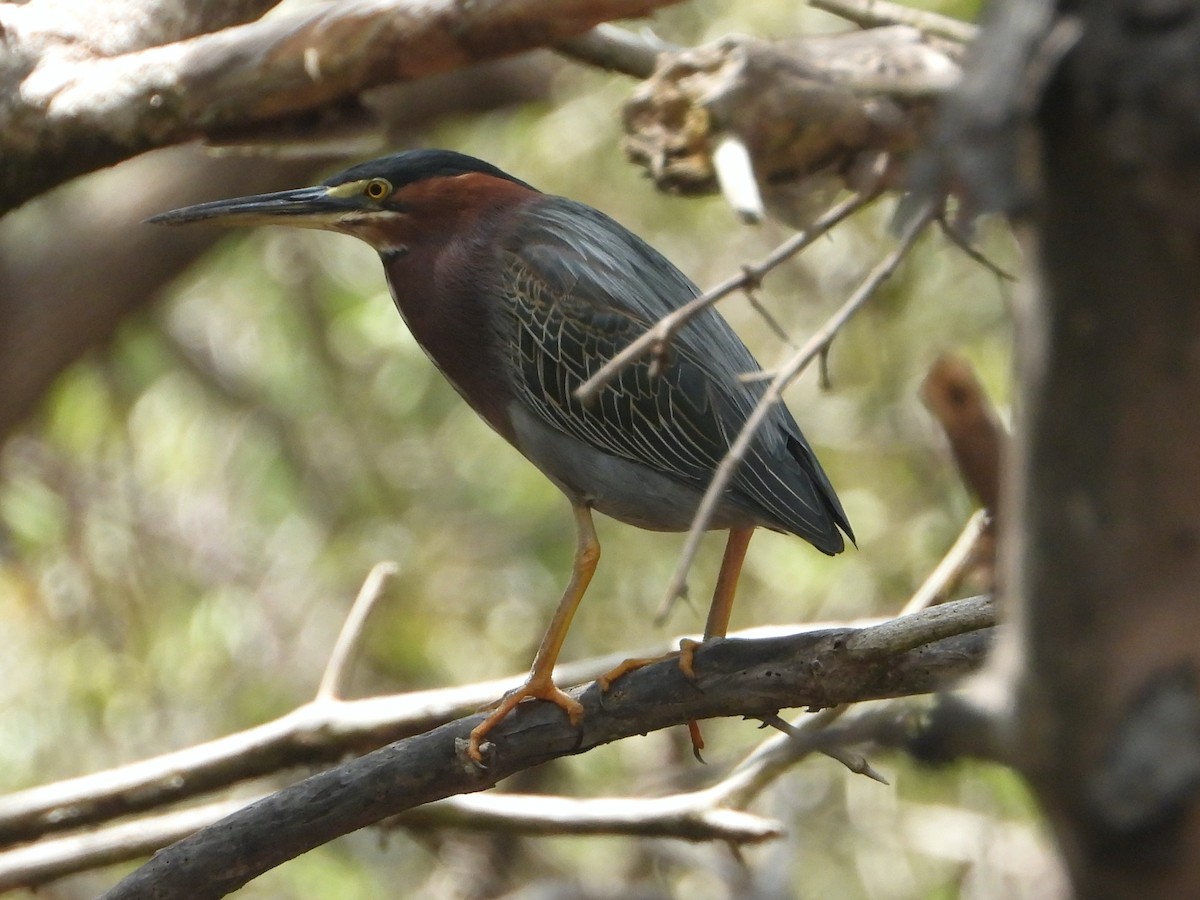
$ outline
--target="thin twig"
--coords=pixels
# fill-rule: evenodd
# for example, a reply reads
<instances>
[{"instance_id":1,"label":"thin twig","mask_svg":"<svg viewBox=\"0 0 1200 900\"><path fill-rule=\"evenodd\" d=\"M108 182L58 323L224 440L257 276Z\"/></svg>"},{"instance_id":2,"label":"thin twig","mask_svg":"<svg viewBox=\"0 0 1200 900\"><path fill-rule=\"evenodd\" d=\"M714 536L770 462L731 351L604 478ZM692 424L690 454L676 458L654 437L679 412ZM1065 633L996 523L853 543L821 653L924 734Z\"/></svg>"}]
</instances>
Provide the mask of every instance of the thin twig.
<instances>
[{"instance_id":1,"label":"thin twig","mask_svg":"<svg viewBox=\"0 0 1200 900\"><path fill-rule=\"evenodd\" d=\"M371 569L356 598L337 638L316 693L316 702L336 700L342 696L346 673L360 642L365 624L374 606L382 596L389 580L399 572L399 566L393 562L379 562Z\"/></svg>"},{"instance_id":2,"label":"thin twig","mask_svg":"<svg viewBox=\"0 0 1200 900\"><path fill-rule=\"evenodd\" d=\"M798 345L794 342L771 312L759 299L755 291L748 288L745 293L750 306L756 311L773 333L785 346L794 351L798 349Z\"/></svg>"},{"instance_id":3,"label":"thin twig","mask_svg":"<svg viewBox=\"0 0 1200 900\"><path fill-rule=\"evenodd\" d=\"M947 218L944 211L938 215L937 220L943 234L962 252L969 258L989 271L1003 282L1017 282L1017 277L997 264L971 243Z\"/></svg>"},{"instance_id":4,"label":"thin twig","mask_svg":"<svg viewBox=\"0 0 1200 900\"><path fill-rule=\"evenodd\" d=\"M972 558L980 540L988 528L990 520L987 510L977 510L969 519L955 542L905 605L898 615L905 616L934 605L946 594L948 586L957 581Z\"/></svg>"},{"instance_id":5,"label":"thin twig","mask_svg":"<svg viewBox=\"0 0 1200 900\"><path fill-rule=\"evenodd\" d=\"M703 310L737 290L756 287L766 274L825 234L843 220L875 199L880 192L856 193L832 207L805 229L794 235L757 263L743 267L742 272L698 296L658 321L654 326L619 352L576 390L576 397L585 402L590 401L628 365L647 354L659 351L666 346L677 331Z\"/></svg>"},{"instance_id":6,"label":"thin twig","mask_svg":"<svg viewBox=\"0 0 1200 900\"><path fill-rule=\"evenodd\" d=\"M972 42L978 34L978 28L972 24L958 19L884 0L808 0L811 6L833 14L866 28L890 25L909 25L927 34L933 35L963 44Z\"/></svg>"},{"instance_id":7,"label":"thin twig","mask_svg":"<svg viewBox=\"0 0 1200 900\"><path fill-rule=\"evenodd\" d=\"M857 704L853 708L840 706L804 715L793 723L786 723L785 732L761 743L723 780L706 791L718 796L720 804L734 808L745 808L784 772L809 754L832 747L871 742L890 746L898 743L894 736L897 731L905 731L904 722L912 718L913 708L910 701L879 701Z\"/></svg>"},{"instance_id":8,"label":"thin twig","mask_svg":"<svg viewBox=\"0 0 1200 900\"><path fill-rule=\"evenodd\" d=\"M758 429L775 403L780 402L784 391L791 383L831 342L848 320L871 298L882 283L894 272L925 228L932 220L931 210L927 207L909 219L902 232L897 247L877 264L854 292L798 352L779 369L739 433L738 437L716 470L700 503L687 536L680 560L669 584L664 602L669 605L683 592L687 576L697 554L702 537L708 531L718 503L755 437Z\"/></svg>"},{"instance_id":9,"label":"thin twig","mask_svg":"<svg viewBox=\"0 0 1200 900\"><path fill-rule=\"evenodd\" d=\"M821 747L820 752L845 766L851 773L864 775L884 785L888 785L889 781L872 768L864 756L842 747L832 746ZM777 714L760 718L765 724L782 732L790 738L802 740L805 736L798 728L785 720Z\"/></svg>"}]
</instances>

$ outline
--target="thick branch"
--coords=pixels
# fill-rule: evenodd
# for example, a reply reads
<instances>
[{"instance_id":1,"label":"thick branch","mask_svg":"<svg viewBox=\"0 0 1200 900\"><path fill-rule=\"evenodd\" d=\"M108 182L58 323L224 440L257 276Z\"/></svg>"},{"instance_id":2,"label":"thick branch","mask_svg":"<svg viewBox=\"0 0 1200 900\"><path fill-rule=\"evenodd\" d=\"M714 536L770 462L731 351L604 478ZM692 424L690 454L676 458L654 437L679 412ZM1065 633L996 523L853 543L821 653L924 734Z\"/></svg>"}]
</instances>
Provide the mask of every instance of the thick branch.
<instances>
[{"instance_id":1,"label":"thick branch","mask_svg":"<svg viewBox=\"0 0 1200 900\"><path fill-rule=\"evenodd\" d=\"M415 808L378 823L381 828L492 830L525 835L632 835L750 845L782 836L784 829L778 821L745 811L752 800L796 763L815 751L830 753L847 745L906 746L928 705L920 701L894 700L857 705L845 716L846 706L802 716L788 731L765 740L716 784L699 790L651 798L633 797L574 798L510 793L481 793L453 796ZM0 892L19 887L37 887L56 878L146 856L213 823L262 798L255 796L188 807L183 810L149 815L92 831L49 839L0 854Z\"/></svg>"},{"instance_id":2,"label":"thick branch","mask_svg":"<svg viewBox=\"0 0 1200 900\"><path fill-rule=\"evenodd\" d=\"M37 199L0 220L0 441L35 408L43 392L60 372L91 348L104 344L128 314L147 307L160 296L163 286L176 277L220 236L212 229L154 229L139 223L151 213L208 199L291 187L312 181L328 163L317 153L305 159L207 154L194 145L149 154ZM442 116L518 103L545 97L553 71L549 57L488 63L373 95L370 106L383 132L400 132L422 127ZM256 414L270 416L263 407Z\"/></svg>"},{"instance_id":3,"label":"thick branch","mask_svg":"<svg viewBox=\"0 0 1200 900\"><path fill-rule=\"evenodd\" d=\"M901 654L878 650L870 638L862 638L866 651L851 651L849 641L874 629L842 629L752 641L731 639L706 644L696 656L697 680L689 681L671 660L625 676L603 697L595 683L573 693L585 707L581 728L573 728L557 709L546 704L524 704L493 732L493 742L484 745L488 768L471 765L462 751L469 731L483 719L480 713L394 744L294 785L163 851L106 895L112 898L220 897L277 864L339 836L440 797L486 789L509 775L560 756L583 752L597 745L700 718L767 715L787 706L826 707L856 700L927 692L976 667L986 650L991 632L986 628L924 644ZM931 609L905 618L912 635L937 634L947 617L990 605L984 597ZM882 645L891 648L905 642L893 632Z\"/></svg>"},{"instance_id":4,"label":"thick branch","mask_svg":"<svg viewBox=\"0 0 1200 900\"><path fill-rule=\"evenodd\" d=\"M0 103L0 120L11 124L0 132L0 211L5 211L68 178L156 147L346 101L367 87L419 78L484 60L561 42L610 19L642 16L674 0L496 0L467 4L446 0L415 4L394 0L364 0L355 4L329 3L289 16L280 16L171 44L111 57L65 58L53 53L16 79Z\"/></svg>"},{"instance_id":5,"label":"thick branch","mask_svg":"<svg viewBox=\"0 0 1200 900\"><path fill-rule=\"evenodd\" d=\"M0 798L0 846L33 840L45 835L100 822L196 796L293 766L334 761L349 752L362 752L438 726L467 711L476 709L521 682L520 675L510 678L451 688L349 701L327 700L309 703L272 722L196 746L102 772L28 789ZM595 679L625 658L622 653L558 667L556 679L567 686ZM794 629L760 628L741 633L761 638L799 637ZM805 633L859 633L879 626L808 629ZM902 618L900 632L909 635L924 619ZM959 613L944 613L933 621L946 623L948 617L981 606L950 605ZM636 648L654 656L663 648Z\"/></svg>"}]
</instances>

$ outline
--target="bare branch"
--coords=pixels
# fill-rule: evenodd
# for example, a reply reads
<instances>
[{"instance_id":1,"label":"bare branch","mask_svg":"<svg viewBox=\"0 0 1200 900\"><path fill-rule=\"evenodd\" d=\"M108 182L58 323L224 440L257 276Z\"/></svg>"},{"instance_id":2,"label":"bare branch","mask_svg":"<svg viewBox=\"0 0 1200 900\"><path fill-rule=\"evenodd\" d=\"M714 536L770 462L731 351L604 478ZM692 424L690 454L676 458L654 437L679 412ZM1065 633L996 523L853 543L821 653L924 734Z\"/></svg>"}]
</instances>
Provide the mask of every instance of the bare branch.
<instances>
[{"instance_id":1,"label":"bare branch","mask_svg":"<svg viewBox=\"0 0 1200 900\"><path fill-rule=\"evenodd\" d=\"M894 25L905 25L917 28L924 33L964 44L972 42L978 34L978 28L972 24L961 20L886 0L809 0L809 5L833 14L866 28Z\"/></svg>"},{"instance_id":2,"label":"bare branch","mask_svg":"<svg viewBox=\"0 0 1200 900\"><path fill-rule=\"evenodd\" d=\"M457 687L355 700L312 702L268 723L192 747L104 771L0 796L0 846L34 840L41 836L102 821L186 799L293 766L318 764L336 760L349 752L373 749L395 740L430 729L484 705L522 682L523 675ZM629 657L628 651L558 666L554 677L562 685L576 685L596 679ZM879 622L850 625L825 623L751 628L734 634L735 639L777 639L799 633L870 627ZM678 645L678 637L655 647L638 648L639 655L654 656Z\"/></svg>"},{"instance_id":3,"label":"bare branch","mask_svg":"<svg viewBox=\"0 0 1200 900\"><path fill-rule=\"evenodd\" d=\"M703 310L737 290L746 290L758 286L765 275L828 232L840 222L871 202L878 194L859 194L849 197L832 207L809 227L794 235L757 263L744 266L741 272L695 298L663 318L652 328L618 353L577 389L576 396L586 402L590 400L626 367L649 353L661 353L679 329Z\"/></svg>"},{"instance_id":4,"label":"bare branch","mask_svg":"<svg viewBox=\"0 0 1200 900\"><path fill-rule=\"evenodd\" d=\"M606 24L602 24L577 37L560 43L554 48L560 53L575 60L610 71L614 71L642 79L648 78L654 71L660 53L680 49L665 42L651 40L627 30Z\"/></svg>"},{"instance_id":5,"label":"bare branch","mask_svg":"<svg viewBox=\"0 0 1200 900\"><path fill-rule=\"evenodd\" d=\"M98 831L71 834L0 852L0 892L23 887L34 888L58 878L146 856L244 807L250 799L238 799L218 802L141 818L128 822L110 825Z\"/></svg>"},{"instance_id":6,"label":"bare branch","mask_svg":"<svg viewBox=\"0 0 1200 900\"><path fill-rule=\"evenodd\" d=\"M316 694L316 702L336 700L342 696L346 673L361 639L364 627L371 611L382 596L389 580L399 572L399 568L395 562L380 562L372 568L362 586L341 629Z\"/></svg>"},{"instance_id":7,"label":"bare branch","mask_svg":"<svg viewBox=\"0 0 1200 900\"><path fill-rule=\"evenodd\" d=\"M556 44L610 19L642 16L674 0L496 0L467 4L446 0L415 4L398 0L364 0L351 4L333 2L174 43L109 57L45 54L39 59L32 48L24 48L28 71L0 95L0 120L23 124L0 133L0 211L4 211L69 178L156 147L319 108L351 97L367 87L410 80L529 49Z\"/></svg>"},{"instance_id":8,"label":"bare branch","mask_svg":"<svg viewBox=\"0 0 1200 900\"><path fill-rule=\"evenodd\" d=\"M912 704L893 700L856 705L847 717L847 705L805 715L793 724L773 716L762 717L785 732L786 740L768 739L720 781L705 789L655 798L625 797L581 799L524 794L485 793L448 797L380 821L381 828L500 830L510 834L637 835L699 841L720 841L737 845L757 843L781 836L784 827L774 820L743 811L761 792L792 766L816 750L850 763L852 769L882 781L860 755L844 749L846 745L866 742L894 746L914 732ZM185 810L150 815L90 832L49 839L0 854L0 891L43 884L56 878L148 855L265 797L258 795L194 806Z\"/></svg>"},{"instance_id":9,"label":"bare branch","mask_svg":"<svg viewBox=\"0 0 1200 900\"><path fill-rule=\"evenodd\" d=\"M912 216L904 228L897 247L877 264L835 314L776 373L726 456L718 467L700 503L685 542L680 559L666 592L666 602L670 603L684 592L687 575L698 551L703 534L708 531L713 514L724 491L772 406L781 401L784 390L832 341L843 326L893 273L927 225L934 219L932 213L927 207L922 213Z\"/></svg>"},{"instance_id":10,"label":"bare branch","mask_svg":"<svg viewBox=\"0 0 1200 900\"><path fill-rule=\"evenodd\" d=\"M872 629L842 629L758 641L722 640L703 645L696 655L697 680L689 681L673 661L648 666L625 677L602 696L596 684L572 692L586 710L577 730L550 704L524 703L494 731L494 742L485 744L486 769L470 764L462 753L469 731L483 719L480 713L398 742L287 788L163 851L106 895L114 900L125 897L217 897L246 883L258 874L332 838L441 797L484 789L513 773L558 756L579 753L603 743L700 718L733 715L759 717L789 706L823 707L866 698L925 692L978 666L988 643L988 628L917 646L918 636L945 633L951 620L976 629L984 619L981 599L943 605L888 624L885 638L871 639ZM892 649L907 642L913 649L897 654ZM847 648L856 635L859 651Z\"/></svg>"},{"instance_id":11,"label":"bare branch","mask_svg":"<svg viewBox=\"0 0 1200 900\"><path fill-rule=\"evenodd\" d=\"M846 649L852 653L877 655L905 652L920 645L935 642L944 638L990 626L995 620L995 612L991 596L981 596L935 607L922 612L896 618L871 628L860 630L846 639ZM941 616L929 616L929 612L944 610ZM922 617L919 623L912 620Z\"/></svg>"},{"instance_id":12,"label":"bare branch","mask_svg":"<svg viewBox=\"0 0 1200 900\"><path fill-rule=\"evenodd\" d=\"M862 189L861 177L881 156L889 162L884 179L891 188L903 184L908 160L927 128L939 99L959 81L962 45L932 38L906 25L827 35L805 35L775 42L731 35L705 45L662 54L653 75L637 87L624 109L626 156L645 169L660 190L690 195L711 193L718 189L718 171L712 151L734 136L747 150L767 209L786 222L801 223L811 214L810 195L825 196L829 189Z\"/></svg>"},{"instance_id":13,"label":"bare branch","mask_svg":"<svg viewBox=\"0 0 1200 900\"><path fill-rule=\"evenodd\" d=\"M977 510L970 518L950 549L913 595L901 611L900 615L905 616L944 601L950 587L961 579L965 571L974 563L981 541L991 530L991 520L985 510Z\"/></svg>"},{"instance_id":14,"label":"bare branch","mask_svg":"<svg viewBox=\"0 0 1200 900\"><path fill-rule=\"evenodd\" d=\"M1002 282L1017 282L1017 277L997 264L971 243L969 239L958 226L951 222L944 211L938 217L938 223L943 234L970 259L988 270Z\"/></svg>"},{"instance_id":15,"label":"bare branch","mask_svg":"<svg viewBox=\"0 0 1200 900\"><path fill-rule=\"evenodd\" d=\"M874 770L863 756L841 747L830 746L821 748L821 752L844 765L851 773L864 775L884 785L890 784L884 777ZM763 716L761 720L767 725L780 731L793 740L804 740L805 734L797 727L789 723L777 714ZM838 707L829 712L840 712L847 707Z\"/></svg>"}]
</instances>

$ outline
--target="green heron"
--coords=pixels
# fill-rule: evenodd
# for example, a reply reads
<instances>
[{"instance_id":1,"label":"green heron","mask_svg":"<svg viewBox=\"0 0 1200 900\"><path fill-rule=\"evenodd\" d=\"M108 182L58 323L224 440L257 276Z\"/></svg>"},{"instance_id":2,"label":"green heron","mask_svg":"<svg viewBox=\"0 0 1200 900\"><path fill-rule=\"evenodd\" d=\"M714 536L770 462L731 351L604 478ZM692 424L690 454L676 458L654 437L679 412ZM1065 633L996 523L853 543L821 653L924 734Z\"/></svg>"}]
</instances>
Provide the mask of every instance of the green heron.
<instances>
[{"instance_id":1,"label":"green heron","mask_svg":"<svg viewBox=\"0 0 1200 900\"><path fill-rule=\"evenodd\" d=\"M551 675L573 616L596 568L600 551L592 520L593 509L641 529L686 531L712 475L764 391L754 358L721 316L709 309L680 330L671 344L669 364L654 372L648 359L629 366L588 403L574 393L601 365L663 316L699 294L696 286L661 254L608 216L584 204L545 193L483 161L446 150L415 150L356 165L313 187L199 204L152 217L154 223L278 224L340 232L359 238L378 251L397 309L428 356L476 412L563 491L573 507L577 539L572 575L523 685L505 696L487 719L472 732L468 753L479 762L482 738L526 697L553 701L577 724L583 707L555 685ZM777 404L727 488L710 527L730 531L704 634L705 640L726 634L739 573L753 529L762 527L802 537L828 555L839 553L852 530L834 490L789 411Z\"/></svg>"}]
</instances>

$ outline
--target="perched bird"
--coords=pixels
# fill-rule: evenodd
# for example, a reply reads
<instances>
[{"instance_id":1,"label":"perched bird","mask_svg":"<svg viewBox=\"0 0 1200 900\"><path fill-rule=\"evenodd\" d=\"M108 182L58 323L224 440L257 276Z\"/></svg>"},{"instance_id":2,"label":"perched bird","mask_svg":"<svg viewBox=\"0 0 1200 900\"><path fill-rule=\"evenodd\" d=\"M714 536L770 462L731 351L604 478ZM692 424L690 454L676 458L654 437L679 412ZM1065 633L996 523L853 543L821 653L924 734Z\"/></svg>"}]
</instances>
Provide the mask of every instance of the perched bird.
<instances>
[{"instance_id":1,"label":"perched bird","mask_svg":"<svg viewBox=\"0 0 1200 900\"><path fill-rule=\"evenodd\" d=\"M228 225L277 224L334 231L360 238L378 251L396 307L428 356L475 411L565 493L573 508L578 538L572 576L537 653L527 682L507 695L471 736L469 754L479 762L481 740L523 699L533 697L556 703L577 723L583 707L554 684L551 675L574 613L595 571L600 551L592 520L593 509L644 530L686 531L706 486L764 390L762 382L742 377L760 370L750 352L717 312L706 310L679 331L670 346L668 364L652 373L649 359L630 365L586 404L576 397L575 390L615 354L671 311L698 295L698 288L660 253L605 214L579 202L547 194L481 160L446 150L414 150L356 165L313 187L205 203L156 215L149 222L171 224L205 221ZM724 636L747 544L756 526L798 535L828 555L840 552L852 531L836 494L794 419L778 404L759 431L719 505L710 527L730 531L704 638Z\"/></svg>"}]
</instances>

